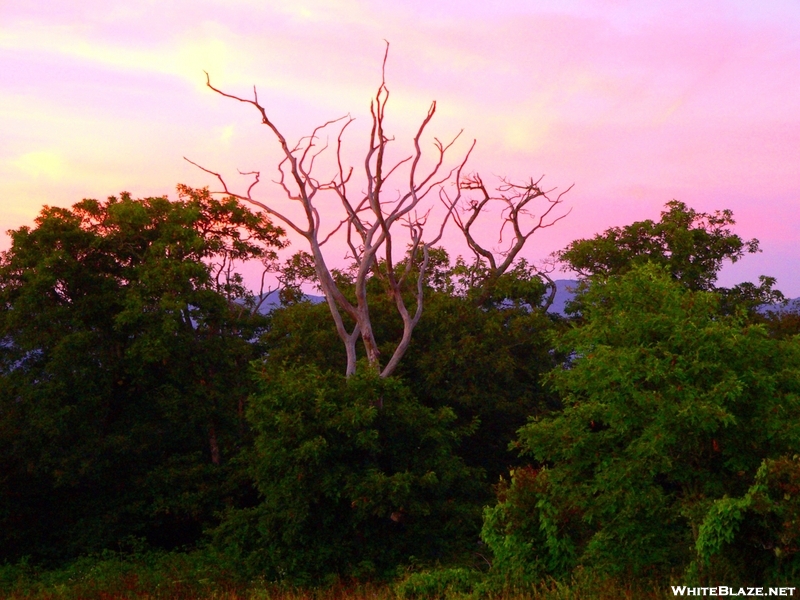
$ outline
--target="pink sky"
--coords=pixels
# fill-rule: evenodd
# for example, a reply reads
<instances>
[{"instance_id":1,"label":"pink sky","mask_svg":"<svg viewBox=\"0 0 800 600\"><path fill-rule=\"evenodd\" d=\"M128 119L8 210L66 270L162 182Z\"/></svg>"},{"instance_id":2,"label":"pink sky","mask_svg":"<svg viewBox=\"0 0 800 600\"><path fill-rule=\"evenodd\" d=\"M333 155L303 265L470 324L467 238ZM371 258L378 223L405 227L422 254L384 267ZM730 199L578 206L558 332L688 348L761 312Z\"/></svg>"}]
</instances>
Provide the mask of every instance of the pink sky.
<instances>
[{"instance_id":1,"label":"pink sky","mask_svg":"<svg viewBox=\"0 0 800 600\"><path fill-rule=\"evenodd\" d=\"M212 180L183 161L184 155L222 172L274 168L276 149L252 111L206 90L202 70L208 70L218 86L245 95L257 84L260 98L290 140L308 134L315 124L350 112L358 121L347 139L352 157L364 148L369 102L379 80L384 38L392 43L387 73L391 96L388 121L400 145L406 144L434 98L440 107L430 132L446 139L464 128L465 143L455 149L454 161L473 137L478 141L469 169L519 180L544 175L547 185L562 188L575 185L567 200L571 216L530 243L526 256L537 261L576 238L590 236L608 227L657 216L666 201L676 198L699 210L733 209L741 237L761 239L763 252L725 270L720 283L728 285L765 274L778 277L778 287L792 297L800 296L800 131L800 5L796 0L640 1L515 0L497 3L467 1L249 0L137 1L101 0L60 1L4 0L0 5L0 229L29 225L43 204L68 206L85 197L103 198L126 189L136 196L174 194L176 183L214 186ZM261 198L279 198L278 192L264 187Z\"/></svg>"}]
</instances>

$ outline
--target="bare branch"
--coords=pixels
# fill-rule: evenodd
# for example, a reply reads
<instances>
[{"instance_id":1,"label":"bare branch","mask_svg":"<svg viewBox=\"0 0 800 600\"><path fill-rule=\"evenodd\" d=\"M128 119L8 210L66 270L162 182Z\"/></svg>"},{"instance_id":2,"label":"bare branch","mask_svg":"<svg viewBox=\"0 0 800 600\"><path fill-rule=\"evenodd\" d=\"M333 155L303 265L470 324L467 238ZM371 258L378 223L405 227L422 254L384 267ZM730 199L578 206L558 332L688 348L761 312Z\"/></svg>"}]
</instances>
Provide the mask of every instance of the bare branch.
<instances>
[{"instance_id":1,"label":"bare branch","mask_svg":"<svg viewBox=\"0 0 800 600\"><path fill-rule=\"evenodd\" d=\"M211 192L213 194L223 194L256 205L270 215L277 218L298 233L306 237L308 232L299 228L294 222L265 204L258 201L247 195L236 194L229 189L224 179L219 173L212 171L185 157L183 159L205 172L215 176L221 183L223 187L223 191ZM255 184L254 183L248 189L249 192ZM244 173L248 175L253 173Z\"/></svg>"},{"instance_id":2,"label":"bare branch","mask_svg":"<svg viewBox=\"0 0 800 600\"><path fill-rule=\"evenodd\" d=\"M261 178L261 171L240 172L253 178L244 194L233 193L220 174L188 161L221 182L223 193L255 205L305 238L320 288L324 294L338 334L345 347L348 376L356 372L356 342L363 343L369 364L384 376L392 374L409 347L414 329L423 314L425 285L432 247L440 241L451 219L462 232L478 263L487 265L482 282L487 290L508 270L528 239L539 229L549 227L566 215L554 217L553 209L560 204L563 193L552 199L539 188L540 181L517 185L506 180L491 194L477 174L463 177L463 172L475 146L475 140L455 167L444 166L463 131L445 142L433 137L433 163L423 168L423 139L436 112L437 103L433 100L412 139L413 153L390 165L386 147L396 139L385 131L385 116L390 94L386 79L389 45L387 41L381 67L381 80L370 103L371 123L368 148L363 158L364 191L354 196L350 190L354 170L343 162L343 133L354 120L349 114L320 124L292 147L271 119L253 87L253 99L236 96L214 87L207 72L206 85L217 94L254 107L282 150L275 186L283 192L284 201L297 202L306 222L290 219L276 203L253 198ZM367 283L376 277L393 300L404 329L385 366L381 369L379 346L372 328ZM482 246L473 234L483 213L496 201L502 204L501 244L506 226L514 233L507 247L495 252ZM343 236L353 263L354 302L348 299L340 285L341 280L328 267L322 247L338 235ZM323 198L332 197L344 214L334 220L335 226L323 233ZM315 172L328 151L335 161L334 176L320 178ZM398 242L398 231L406 231L402 238L410 243L403 259L395 265L394 247ZM441 221L423 201L434 193L445 209ZM531 208L539 197L549 203L537 218ZM387 181L397 182L399 173L406 174L401 189L388 191ZM331 143L325 129L338 126L335 144ZM453 180L456 192L451 200L445 186Z\"/></svg>"},{"instance_id":3,"label":"bare branch","mask_svg":"<svg viewBox=\"0 0 800 600\"><path fill-rule=\"evenodd\" d=\"M337 226L321 241L319 243L320 247L321 246L328 242L332 236L340 230L342 226L349 222L349 217L341 220Z\"/></svg>"},{"instance_id":4,"label":"bare branch","mask_svg":"<svg viewBox=\"0 0 800 600\"><path fill-rule=\"evenodd\" d=\"M473 173L459 182L459 190L480 192L479 198L469 200L466 207L461 210L469 215L465 220L458 213L454 214L457 225L464 235L469 247L475 255L479 264L482 259L487 265L486 271L481 277L484 291L478 298L478 303L483 303L491 295L492 289L499 278L509 270L527 242L537 231L550 227L567 216L570 211L555 217L551 217L552 212L562 203L564 195L571 190L572 186L554 198L549 197L554 189L543 191L540 186L543 177L524 184L514 184L503 178L497 188L498 196L491 195L479 175ZM505 249L492 251L482 245L475 239L472 230L480 216L491 202L499 202L503 204L503 222L500 229L500 243L502 244L503 232L507 226L512 228L513 234L511 241ZM546 203L544 209L537 219L527 207L540 198ZM523 224L525 218L534 221L526 229Z\"/></svg>"}]
</instances>

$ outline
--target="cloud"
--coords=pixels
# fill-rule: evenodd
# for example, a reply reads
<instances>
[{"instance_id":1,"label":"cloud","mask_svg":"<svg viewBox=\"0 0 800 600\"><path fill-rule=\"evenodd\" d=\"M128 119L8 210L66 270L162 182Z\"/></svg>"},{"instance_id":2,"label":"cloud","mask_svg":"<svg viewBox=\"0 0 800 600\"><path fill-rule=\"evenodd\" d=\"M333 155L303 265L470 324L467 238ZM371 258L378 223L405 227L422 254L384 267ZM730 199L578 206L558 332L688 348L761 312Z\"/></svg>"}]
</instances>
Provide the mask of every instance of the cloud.
<instances>
[{"instance_id":1,"label":"cloud","mask_svg":"<svg viewBox=\"0 0 800 600\"><path fill-rule=\"evenodd\" d=\"M49 151L35 151L26 153L11 161L11 164L19 169L28 176L37 177L44 177L49 179L58 180L62 179L67 171L67 168L63 157L56 153Z\"/></svg>"},{"instance_id":2,"label":"cloud","mask_svg":"<svg viewBox=\"0 0 800 600\"><path fill-rule=\"evenodd\" d=\"M179 160L185 153L219 170L274 168L274 146L252 108L222 99L204 88L204 69L221 89L249 98L257 85L260 99L291 143L328 119L352 112L356 120L346 136L347 151L359 165L369 124L369 102L379 84L385 37L392 45L386 72L390 93L386 127L398 138L391 150L402 154L434 98L438 113L425 135L448 139L464 127L460 144L479 139L468 168L518 178L546 173L548 183L560 187L576 182L572 228L595 209L586 227L596 230L603 212L612 224L640 217L645 204L654 211L670 197L706 199L709 207L728 207L743 215L748 207L784 197L782 221L797 224L800 79L799 10L796 0L776 0L766 8L746 0L722 0L702 6L688 0L638 3L628 0L510 0L499 3L443 0L398 0L382 3L359 0L179 0L173 2L106 0L55 3L50 0L10 0L0 3L0 126L4 143L0 151L0 192L22 183L57 195L84 185L114 193L129 181L169 190L177 179L197 176Z\"/></svg>"},{"instance_id":3,"label":"cloud","mask_svg":"<svg viewBox=\"0 0 800 600\"><path fill-rule=\"evenodd\" d=\"M222 128L219 137L220 141L225 145L229 145L232 138L234 134L234 125L227 125Z\"/></svg>"},{"instance_id":4,"label":"cloud","mask_svg":"<svg viewBox=\"0 0 800 600\"><path fill-rule=\"evenodd\" d=\"M136 71L175 76L190 82L198 87L204 87L205 83L202 76L203 70L219 74L217 79L223 79L227 82L245 79L250 61L248 56L237 51L233 42L236 36L226 28L213 22L203 22L178 34L152 41L123 39L111 40L82 25L56 25L24 20L0 33L0 49L45 54L110 68L120 71Z\"/></svg>"}]
</instances>

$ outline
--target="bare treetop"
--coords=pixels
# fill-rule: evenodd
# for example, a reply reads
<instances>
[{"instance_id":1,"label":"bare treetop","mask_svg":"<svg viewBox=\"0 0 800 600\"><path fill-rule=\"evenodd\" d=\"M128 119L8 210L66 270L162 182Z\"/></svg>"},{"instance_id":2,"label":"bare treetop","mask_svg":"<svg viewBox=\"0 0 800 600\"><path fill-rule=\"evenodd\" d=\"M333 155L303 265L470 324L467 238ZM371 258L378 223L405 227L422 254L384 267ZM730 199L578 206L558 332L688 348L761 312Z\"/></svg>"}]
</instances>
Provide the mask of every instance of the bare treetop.
<instances>
[{"instance_id":1,"label":"bare treetop","mask_svg":"<svg viewBox=\"0 0 800 600\"><path fill-rule=\"evenodd\" d=\"M384 76L389 45L382 62L382 80L370 104L371 125L368 149L363 161L364 189L353 191L353 167L343 165L343 135L354 119L349 114L314 127L312 133L291 146L259 100L254 86L252 99L229 94L215 87L206 72L207 86L220 95L252 106L281 148L283 157L278 166L278 178L275 182L285 199L300 205L300 219L290 218L284 210L278 210L278 201L258 199L253 195L262 178L259 171L239 172L252 179L244 192L233 191L222 174L185 159L221 182L219 193L235 197L262 209L306 240L319 284L347 353L347 376L356 371L358 339L363 342L369 365L385 376L392 375L410 344L412 333L423 312L423 294L430 249L440 241L451 216L478 260L487 262L487 284L507 271L534 231L552 225L562 217L548 220L552 209L561 202L562 193L552 200L532 180L529 186L517 186L503 180L497 195L491 196L478 175L461 176L475 144L474 140L460 159L446 168L447 158L462 131L445 142L433 137L434 154L432 164L423 169L422 137L435 115L437 102L433 101L412 139L412 149L406 157L394 162L387 161L387 145L395 140L385 132L385 115L390 93ZM366 282L376 276L392 299L403 324L403 335L383 367L370 318ZM513 241L500 260L476 242L471 231L488 202L505 201L503 229L508 225L513 231ZM343 235L353 261L355 301L347 298L332 274L323 246L337 234ZM332 224L323 224L318 205L324 195L332 196L341 207L341 217ZM523 231L521 221L533 201L543 196L550 204L532 228ZM316 160L329 151L333 152L336 166L334 175L323 179L315 173ZM402 230L409 249L397 263L393 248ZM440 203L445 211L437 226L429 223L433 207ZM475 200L462 198L462 192L476 191L484 196ZM330 129L336 133L333 148L324 134ZM412 298L410 307L402 292L409 291ZM451 198L446 189L449 183L455 190Z\"/></svg>"}]
</instances>

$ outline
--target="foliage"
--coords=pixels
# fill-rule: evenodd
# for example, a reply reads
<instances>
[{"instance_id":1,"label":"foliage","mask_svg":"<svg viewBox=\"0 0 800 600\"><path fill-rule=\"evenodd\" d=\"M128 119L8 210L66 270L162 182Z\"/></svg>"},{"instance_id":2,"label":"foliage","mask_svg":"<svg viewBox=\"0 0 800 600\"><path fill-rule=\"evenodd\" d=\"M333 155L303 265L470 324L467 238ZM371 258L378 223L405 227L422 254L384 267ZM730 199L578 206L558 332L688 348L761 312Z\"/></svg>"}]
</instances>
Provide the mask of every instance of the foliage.
<instances>
[{"instance_id":1,"label":"foliage","mask_svg":"<svg viewBox=\"0 0 800 600\"><path fill-rule=\"evenodd\" d=\"M574 241L558 254L558 258L583 277L598 276L603 278L624 273L646 262L663 266L673 278L694 291L712 289L724 260L736 262L747 253L759 252L759 243L756 239L744 241L729 228L735 224L731 210L717 211L713 214L699 213L682 202L674 200L667 203L658 223L648 220L636 222L624 227L613 227L593 238Z\"/></svg>"},{"instance_id":2,"label":"foliage","mask_svg":"<svg viewBox=\"0 0 800 600\"><path fill-rule=\"evenodd\" d=\"M558 406L558 400L541 386L541 376L555 365L556 356L551 352L550 331L559 326L558 321L536 308L542 301L545 287L538 275L523 261L496 280L492 294L477 302L484 295L482 290L471 287L475 279L470 267L459 259L454 266L443 249L432 252L425 289L425 316L416 327L413 340L395 375L404 381L422 404L434 409L449 407L456 413L458 426L476 425L474 431L462 439L459 454L468 465L484 469L491 483L516 463L516 457L508 452L508 445L529 416L539 414ZM269 317L270 323L263 340L274 363L312 364L323 370L343 370L345 365L327 309L324 305L301 302L273 311ZM376 294L372 299L371 320L378 339L387 340L386 352L390 350L402 334L402 325L395 316L391 298ZM353 289L346 285L348 272L340 272L339 287L349 293Z\"/></svg>"},{"instance_id":3,"label":"foliage","mask_svg":"<svg viewBox=\"0 0 800 600\"><path fill-rule=\"evenodd\" d=\"M564 401L564 411L536 418L519 431L519 449L541 466L535 478L515 476L505 502L498 504L483 536L497 548L509 542L517 551L534 555L543 572L558 574L577 564L617 576L662 577L682 572L693 558L690 550L711 507L721 497L744 495L764 459L775 459L795 450L800 442L800 346L796 340L770 340L762 326L746 324L742 315L720 315L718 297L713 293L690 290L675 281L667 269L649 263L592 285L583 297L584 325L570 329L557 344L572 357L548 377Z\"/></svg>"},{"instance_id":4,"label":"foliage","mask_svg":"<svg viewBox=\"0 0 800 600\"><path fill-rule=\"evenodd\" d=\"M484 468L493 483L516 462L516 457L508 451L508 445L514 439L515 431L524 424L529 416L541 414L559 405L558 400L540 384L541 375L553 366L555 357L550 353L549 334L555 325L546 315L520 308L500 308L482 309L461 298L438 296L428 302L429 319L418 327L416 342L411 348L398 374L406 380L423 403L432 407L450 406L455 411L461 424L476 422L478 426L471 435L464 439L460 453L468 464Z\"/></svg>"},{"instance_id":5,"label":"foliage","mask_svg":"<svg viewBox=\"0 0 800 600\"><path fill-rule=\"evenodd\" d=\"M281 231L234 200L213 200L206 191L180 187L178 202L156 197L136 201L127 194L101 202L86 199L70 209L44 207L34 226L11 231L12 246L0 259L0 477L0 556L8 558L24 554L59 559L109 547L130 535L144 536L157 545L174 546L194 541L215 511L237 496L240 485L227 461L243 441L243 403L249 391L248 378L232 375L243 371L258 349L250 342L264 322L234 300L249 297L235 268L237 261L271 258L275 247L282 245Z\"/></svg>"},{"instance_id":6,"label":"foliage","mask_svg":"<svg viewBox=\"0 0 800 600\"><path fill-rule=\"evenodd\" d=\"M616 600L623 598L630 600L663 599L674 597L668 587L647 581L624 582L586 570L579 570L572 576L561 580L550 577L540 578L528 584L514 583L496 575L495 571L485 572L458 567L411 573L393 585L393 590L400 599L426 598L449 600L477 600L482 599L505 600Z\"/></svg>"},{"instance_id":7,"label":"foliage","mask_svg":"<svg viewBox=\"0 0 800 600\"><path fill-rule=\"evenodd\" d=\"M525 590L504 588L479 571L458 568L412 573L395 584L372 582L361 583L338 581L331 585L301 588L272 584L261 579L243 580L216 562L224 558L205 549L187 552L121 554L108 552L78 560L54 570L41 570L26 564L0 565L0 594L9 600L108 600L112 598L132 598L152 600L388 600L400 597L436 598L439 589L445 590L438 596L453 600L488 598L499 600L613 600L621 598L643 600L673 597L666 589L657 590L631 586L581 573L567 581L545 580Z\"/></svg>"},{"instance_id":8,"label":"foliage","mask_svg":"<svg viewBox=\"0 0 800 600\"><path fill-rule=\"evenodd\" d=\"M9 600L105 600L120 598L131 598L157 600L193 600L205 598L216 600L334 600L376 600L393 598L389 587L367 583L359 584L337 581L331 586L301 589L271 584L262 578L244 580L226 557L215 552L210 548L201 548L188 552L144 552L122 553L107 551L75 560L56 569L43 570L26 563L0 565L0 595Z\"/></svg>"},{"instance_id":9,"label":"foliage","mask_svg":"<svg viewBox=\"0 0 800 600\"><path fill-rule=\"evenodd\" d=\"M5 598L62 598L66 599L109 598L195 598L234 590L241 586L232 573L219 565L216 557L207 551L177 552L134 551L129 553L107 551L79 558L56 569L45 570L24 562L14 565L0 565L0 593Z\"/></svg>"},{"instance_id":10,"label":"foliage","mask_svg":"<svg viewBox=\"0 0 800 600\"><path fill-rule=\"evenodd\" d=\"M756 318L755 309L763 305L773 305L784 301L784 295L774 288L776 279L768 276L760 276L758 285L746 281L731 288L716 287L715 282L724 261L738 262L746 253L759 253L759 242L755 239L744 241L729 228L735 224L731 210L717 211L713 214L697 212L681 202L674 200L667 204L658 223L648 220L633 223L624 227L613 227L591 239L576 240L555 256L570 269L583 276L602 280L610 276L622 274L639 265L650 263L662 266L674 279L693 291L715 291L720 295L722 313L733 314L740 308L746 309L752 318ZM584 281L568 311L574 313L581 313L581 292L589 281Z\"/></svg>"},{"instance_id":11,"label":"foliage","mask_svg":"<svg viewBox=\"0 0 800 600\"><path fill-rule=\"evenodd\" d=\"M778 584L796 581L800 571L800 460L795 456L765 460L757 472L752 485L742 497L736 498L725 497L713 502L701 525L696 543L699 564L696 568L699 574L729 581L746 580L740 575L757 570L765 582Z\"/></svg>"},{"instance_id":12,"label":"foliage","mask_svg":"<svg viewBox=\"0 0 800 600\"><path fill-rule=\"evenodd\" d=\"M410 574L395 585L394 589L398 597L402 599L427 599L434 600L448 598L469 593L482 582L484 576L478 571L461 567L414 573Z\"/></svg>"},{"instance_id":13,"label":"foliage","mask_svg":"<svg viewBox=\"0 0 800 600\"><path fill-rule=\"evenodd\" d=\"M469 548L478 524L480 508L475 500L481 487L481 473L466 467L454 452L461 436L469 432L451 427L456 415L448 408L433 410L422 406L399 380L380 377L368 368L348 378L309 366L300 368L272 367L270 360L260 373L260 390L253 398L247 415L255 434L255 452L247 459L261 498L257 507L232 511L215 533L215 543L252 571L266 573L268 578L298 582L321 581L324 576L381 576L410 559L426 561L446 559Z\"/></svg>"},{"instance_id":14,"label":"foliage","mask_svg":"<svg viewBox=\"0 0 800 600\"><path fill-rule=\"evenodd\" d=\"M568 572L574 559L575 550L571 538L558 534L564 531L573 531L581 526L575 512L570 505L556 507L547 497L549 490L546 470L523 467L511 471L511 482L502 479L497 486L498 501L495 506L485 508L481 536L493 555L493 574L502 578L506 585L513 587L529 586L539 581L547 574L561 576Z\"/></svg>"},{"instance_id":15,"label":"foliage","mask_svg":"<svg viewBox=\"0 0 800 600\"><path fill-rule=\"evenodd\" d=\"M420 254L396 266L378 260L365 281L377 356L392 354L407 331L394 296L380 293L390 272L409 305L422 293L426 314L392 377L381 377L361 348L359 371L350 377L327 306L308 302L301 288L317 277L311 256L299 252L280 266L283 306L262 317L236 269L237 262L258 258L274 269L282 232L232 199L216 202L203 190L182 189L178 203L161 198L85 201L70 209L45 208L34 226L12 232L12 246L0 261L0 559L34 558L0 567L0 593L14 597L244 597L304 597L299 584L351 594L343 582L402 577L393 591L402 597L502 597L563 598L646 597L644 589L675 577L700 581L788 581L798 575L800 402L800 346L794 315L755 315L753 307L776 294L771 278L725 290L714 286L720 264L757 250L757 242L744 242L730 231L731 213L700 214L673 201L659 223L643 222L572 244L561 256L593 275L579 300L582 318L569 322L546 314L548 283L523 260L497 274L430 247L420 289ZM352 269L332 272L338 290L354 303L357 289ZM212 541L190 552L151 550L197 543L205 527ZM481 510L498 478L496 505L483 509L482 543L477 541Z\"/></svg>"}]
</instances>

